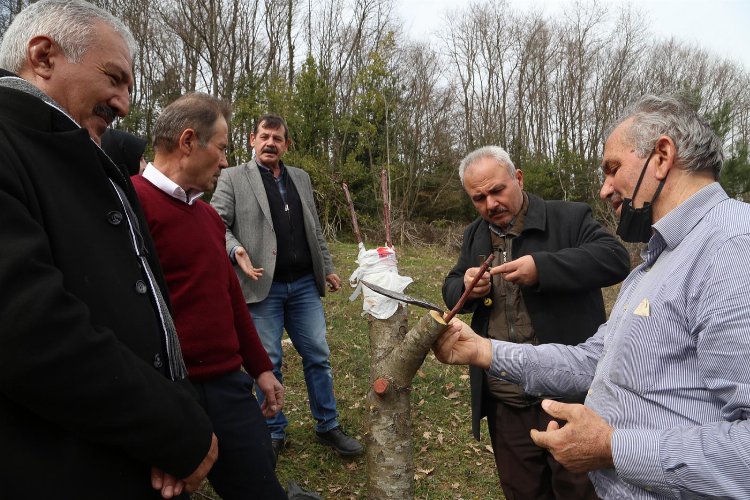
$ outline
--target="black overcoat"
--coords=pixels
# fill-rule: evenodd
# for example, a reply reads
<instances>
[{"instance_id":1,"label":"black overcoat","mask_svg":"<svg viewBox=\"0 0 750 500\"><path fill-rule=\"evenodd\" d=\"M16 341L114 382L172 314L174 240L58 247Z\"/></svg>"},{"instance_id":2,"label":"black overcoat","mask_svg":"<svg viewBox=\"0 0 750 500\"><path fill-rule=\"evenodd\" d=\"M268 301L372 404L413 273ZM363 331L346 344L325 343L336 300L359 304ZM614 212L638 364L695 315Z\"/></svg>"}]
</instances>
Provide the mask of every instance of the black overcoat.
<instances>
[{"instance_id":1,"label":"black overcoat","mask_svg":"<svg viewBox=\"0 0 750 500\"><path fill-rule=\"evenodd\" d=\"M522 233L513 240L512 258L516 259L525 255L533 255L540 281L535 287L522 287L522 296L530 316L535 333L541 343L557 343L575 345L588 339L606 319L601 288L615 284L623 280L630 271L628 252L617 239L594 220L589 206L583 203L544 200L529 193L529 206ZM457 303L464 289L463 277L467 268L479 266L479 255L491 255L492 247L488 223L480 217L464 230L462 248L457 263L445 279L442 292L446 305L450 309ZM484 378L482 369L470 367L472 403L472 429L476 440L480 437L480 420L485 414L482 404ZM478 299L466 303L462 313L473 313L471 322L472 330L487 338L490 308Z\"/></svg>"},{"instance_id":2,"label":"black overcoat","mask_svg":"<svg viewBox=\"0 0 750 500\"><path fill-rule=\"evenodd\" d=\"M108 178L115 180L125 191L145 225L132 185L89 138L88 133L55 109L30 94L0 87L0 458L0 497L16 499L64 498L79 499L100 498L135 499L160 497L150 486L150 469L153 464L181 478L190 474L206 454L211 440L211 424L183 382L172 382L165 376L167 363L161 330L132 244L121 205ZM161 280L161 271L147 230L142 232L154 272Z\"/></svg>"}]
</instances>

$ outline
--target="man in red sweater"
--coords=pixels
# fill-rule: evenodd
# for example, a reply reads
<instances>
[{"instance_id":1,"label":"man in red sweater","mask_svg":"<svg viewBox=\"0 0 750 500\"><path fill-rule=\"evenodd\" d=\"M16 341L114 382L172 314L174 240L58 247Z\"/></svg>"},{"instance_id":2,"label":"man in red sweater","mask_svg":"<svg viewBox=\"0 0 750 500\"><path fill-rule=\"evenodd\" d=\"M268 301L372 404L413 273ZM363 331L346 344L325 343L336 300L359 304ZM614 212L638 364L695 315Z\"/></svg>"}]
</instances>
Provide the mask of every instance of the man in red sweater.
<instances>
[{"instance_id":1,"label":"man in red sweater","mask_svg":"<svg viewBox=\"0 0 750 500\"><path fill-rule=\"evenodd\" d=\"M200 401L211 420L219 442L219 458L208 477L214 489L224 500L258 498L268 499L287 498L274 473L275 459L265 418L276 414L283 404L284 389L272 372L272 364L260 341L248 311L235 273L225 250L225 225L211 206L200 199L202 193L214 189L221 169L228 166L226 155L230 110L226 104L209 95L196 93L183 96L165 108L157 120L154 129L154 160L141 175L131 179L141 201L160 259L172 301L175 322L189 376L199 395ZM253 377L266 397L261 407L252 392Z\"/></svg>"}]
</instances>

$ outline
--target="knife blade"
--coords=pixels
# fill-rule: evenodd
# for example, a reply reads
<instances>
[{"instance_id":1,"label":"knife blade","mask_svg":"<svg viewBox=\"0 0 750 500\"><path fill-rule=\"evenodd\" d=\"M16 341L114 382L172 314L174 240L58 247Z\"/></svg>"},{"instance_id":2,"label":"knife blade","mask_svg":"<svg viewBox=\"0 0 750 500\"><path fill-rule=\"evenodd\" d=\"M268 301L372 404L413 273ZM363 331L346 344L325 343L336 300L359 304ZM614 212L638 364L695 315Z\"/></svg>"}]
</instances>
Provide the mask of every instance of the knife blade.
<instances>
[{"instance_id":1,"label":"knife blade","mask_svg":"<svg viewBox=\"0 0 750 500\"><path fill-rule=\"evenodd\" d=\"M442 313L443 311L441 307L427 301L415 298L411 296L381 287L381 286L370 283L364 280L360 280L360 283L375 292L390 298L403 302L419 306L428 309L434 310Z\"/></svg>"}]
</instances>

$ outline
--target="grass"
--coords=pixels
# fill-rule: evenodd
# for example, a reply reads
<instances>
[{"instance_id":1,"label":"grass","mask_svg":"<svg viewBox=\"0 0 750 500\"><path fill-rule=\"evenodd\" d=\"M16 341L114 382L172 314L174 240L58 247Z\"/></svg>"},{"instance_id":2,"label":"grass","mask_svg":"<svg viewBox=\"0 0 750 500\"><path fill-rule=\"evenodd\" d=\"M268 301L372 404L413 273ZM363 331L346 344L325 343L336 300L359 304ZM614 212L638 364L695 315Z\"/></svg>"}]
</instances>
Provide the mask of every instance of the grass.
<instances>
[{"instance_id":1,"label":"grass","mask_svg":"<svg viewBox=\"0 0 750 500\"><path fill-rule=\"evenodd\" d=\"M467 367L443 366L430 352L413 382L412 407L416 499L502 499L486 426L482 426L482 441L476 442L471 433L470 393ZM290 480L329 499L358 499L367 497L366 458L344 459L315 441L313 420L309 410L300 357L289 343L284 346L285 412L290 422L287 432L287 446L280 456L276 474L285 488ZM368 322L361 317L362 307L361 297L352 302L348 300L352 290L348 285L348 278L356 267L357 248L355 244L333 243L330 247L338 273L344 283L343 289L324 298L335 387L341 423L349 434L364 442L366 425L365 398L368 390L369 360ZM411 295L442 305L441 290L443 279L456 261L458 250L441 247L397 247L400 274L415 279L405 290ZM424 309L409 305L408 312L410 328L426 313ZM619 286L605 290L605 300L610 306ZM193 498L216 498L207 486L202 495Z\"/></svg>"}]
</instances>

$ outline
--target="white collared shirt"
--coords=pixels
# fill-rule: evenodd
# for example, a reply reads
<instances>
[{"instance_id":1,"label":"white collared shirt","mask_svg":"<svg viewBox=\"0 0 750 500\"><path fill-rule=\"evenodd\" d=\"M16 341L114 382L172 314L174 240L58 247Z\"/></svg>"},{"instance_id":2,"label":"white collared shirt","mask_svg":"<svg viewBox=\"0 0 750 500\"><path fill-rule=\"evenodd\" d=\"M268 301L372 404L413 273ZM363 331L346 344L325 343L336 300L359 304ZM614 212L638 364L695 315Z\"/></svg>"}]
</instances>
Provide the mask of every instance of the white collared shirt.
<instances>
[{"instance_id":1,"label":"white collared shirt","mask_svg":"<svg viewBox=\"0 0 750 500\"><path fill-rule=\"evenodd\" d=\"M202 196L203 192L191 190L187 192L160 171L150 161L141 175L156 187L172 197L191 205Z\"/></svg>"}]
</instances>

